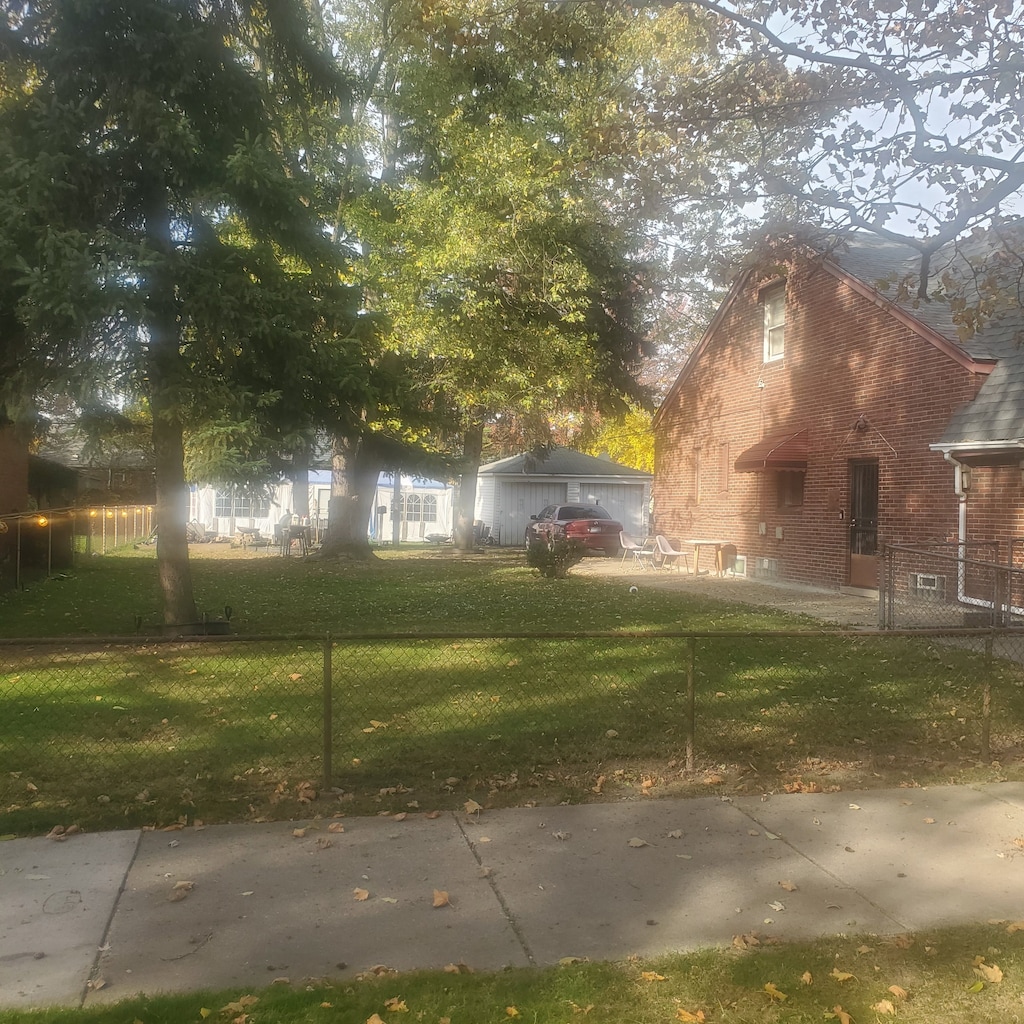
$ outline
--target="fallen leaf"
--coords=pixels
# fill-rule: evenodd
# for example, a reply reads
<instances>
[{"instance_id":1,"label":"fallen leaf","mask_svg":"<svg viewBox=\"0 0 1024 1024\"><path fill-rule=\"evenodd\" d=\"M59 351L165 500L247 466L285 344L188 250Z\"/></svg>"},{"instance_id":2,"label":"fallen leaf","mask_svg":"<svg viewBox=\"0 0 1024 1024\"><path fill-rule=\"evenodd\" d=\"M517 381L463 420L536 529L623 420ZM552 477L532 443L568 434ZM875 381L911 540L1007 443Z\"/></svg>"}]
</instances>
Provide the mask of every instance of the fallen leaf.
<instances>
[{"instance_id":1,"label":"fallen leaf","mask_svg":"<svg viewBox=\"0 0 1024 1024\"><path fill-rule=\"evenodd\" d=\"M813 984L813 977L810 971L806 971L801 975L800 979L803 985L809 986Z\"/></svg>"},{"instance_id":2,"label":"fallen leaf","mask_svg":"<svg viewBox=\"0 0 1024 1024\"><path fill-rule=\"evenodd\" d=\"M909 997L907 991L898 985L892 985L888 987L887 991L891 994L898 1000L905 1000Z\"/></svg>"},{"instance_id":3,"label":"fallen leaf","mask_svg":"<svg viewBox=\"0 0 1024 1024\"><path fill-rule=\"evenodd\" d=\"M303 678L303 675L300 673L294 672L296 673L291 673L288 677L290 681L297 681Z\"/></svg>"},{"instance_id":4,"label":"fallen leaf","mask_svg":"<svg viewBox=\"0 0 1024 1024\"><path fill-rule=\"evenodd\" d=\"M483 808L478 802L472 799L468 799L464 805L464 809L467 814L472 814L482 812Z\"/></svg>"},{"instance_id":5,"label":"fallen leaf","mask_svg":"<svg viewBox=\"0 0 1024 1024\"><path fill-rule=\"evenodd\" d=\"M425 813L424 817L429 820L434 820L440 817L442 812L439 810L433 810Z\"/></svg>"},{"instance_id":6,"label":"fallen leaf","mask_svg":"<svg viewBox=\"0 0 1024 1024\"><path fill-rule=\"evenodd\" d=\"M893 1015L897 1013L894 1005L891 1001L882 999L871 1007L875 1011L882 1014Z\"/></svg>"},{"instance_id":7,"label":"fallen leaf","mask_svg":"<svg viewBox=\"0 0 1024 1024\"><path fill-rule=\"evenodd\" d=\"M199 1011L201 1018L206 1019L214 1012L210 1009L205 1007L201 1007Z\"/></svg>"},{"instance_id":8,"label":"fallen leaf","mask_svg":"<svg viewBox=\"0 0 1024 1024\"><path fill-rule=\"evenodd\" d=\"M259 1001L258 997L251 995L244 995L236 1001L230 1002L221 1008L221 1012L228 1013L238 1013L243 1012L246 1008L256 1004Z\"/></svg>"},{"instance_id":9,"label":"fallen leaf","mask_svg":"<svg viewBox=\"0 0 1024 1024\"><path fill-rule=\"evenodd\" d=\"M838 968L833 968L829 975L839 983L844 983L856 977L851 973L838 970Z\"/></svg>"},{"instance_id":10,"label":"fallen leaf","mask_svg":"<svg viewBox=\"0 0 1024 1024\"><path fill-rule=\"evenodd\" d=\"M185 899L194 888L194 882L190 881L177 881L170 892L167 897L167 901L172 902L177 902Z\"/></svg>"},{"instance_id":11,"label":"fallen leaf","mask_svg":"<svg viewBox=\"0 0 1024 1024\"><path fill-rule=\"evenodd\" d=\"M976 993L981 992L984 988L984 982L980 979L965 988L968 993Z\"/></svg>"},{"instance_id":12,"label":"fallen leaf","mask_svg":"<svg viewBox=\"0 0 1024 1024\"><path fill-rule=\"evenodd\" d=\"M331 822L328 826L328 832L335 833L344 833L345 829L343 825L339 822Z\"/></svg>"},{"instance_id":13,"label":"fallen leaf","mask_svg":"<svg viewBox=\"0 0 1024 1024\"><path fill-rule=\"evenodd\" d=\"M687 1024L695 1024L693 1023L702 1024L706 1020L704 1012L700 1010L693 1012L687 1010L679 1006L676 1012L676 1019L683 1022L687 1022Z\"/></svg>"},{"instance_id":14,"label":"fallen leaf","mask_svg":"<svg viewBox=\"0 0 1024 1024\"><path fill-rule=\"evenodd\" d=\"M793 892L797 891L798 887L796 884L791 881L787 880L783 880L778 883L781 888L788 892Z\"/></svg>"},{"instance_id":15,"label":"fallen leaf","mask_svg":"<svg viewBox=\"0 0 1024 1024\"><path fill-rule=\"evenodd\" d=\"M393 1012L408 1012L408 1008L405 1002L398 996L385 1000L384 1005L387 1010Z\"/></svg>"},{"instance_id":16,"label":"fallen leaf","mask_svg":"<svg viewBox=\"0 0 1024 1024\"><path fill-rule=\"evenodd\" d=\"M850 810L860 810L861 806L855 803L851 803L848 805Z\"/></svg>"},{"instance_id":17,"label":"fallen leaf","mask_svg":"<svg viewBox=\"0 0 1024 1024\"><path fill-rule=\"evenodd\" d=\"M1008 924L1006 928L1007 934L1013 934L1024 929L1024 921L1015 921Z\"/></svg>"},{"instance_id":18,"label":"fallen leaf","mask_svg":"<svg viewBox=\"0 0 1024 1024\"><path fill-rule=\"evenodd\" d=\"M449 893L446 891L434 889L433 892L433 908L440 908L450 905Z\"/></svg>"},{"instance_id":19,"label":"fallen leaf","mask_svg":"<svg viewBox=\"0 0 1024 1024\"><path fill-rule=\"evenodd\" d=\"M517 1017L520 1015L518 1009L514 1006L507 1006L505 1011L507 1016L511 1018Z\"/></svg>"},{"instance_id":20,"label":"fallen leaf","mask_svg":"<svg viewBox=\"0 0 1024 1024\"><path fill-rule=\"evenodd\" d=\"M784 904L779 901L775 901L768 904L771 909L776 912L781 912L786 909Z\"/></svg>"},{"instance_id":21,"label":"fallen leaf","mask_svg":"<svg viewBox=\"0 0 1024 1024\"><path fill-rule=\"evenodd\" d=\"M640 973L641 979L648 982L663 981L667 980L665 976L659 974L653 971L645 971Z\"/></svg>"},{"instance_id":22,"label":"fallen leaf","mask_svg":"<svg viewBox=\"0 0 1024 1024\"><path fill-rule=\"evenodd\" d=\"M296 828L292 830L292 836L298 838L302 838L306 836L307 828L303 827L301 828Z\"/></svg>"},{"instance_id":23,"label":"fallen leaf","mask_svg":"<svg viewBox=\"0 0 1024 1024\"><path fill-rule=\"evenodd\" d=\"M589 1004L586 1006L580 1006L574 1002L570 1001L570 1006L574 1014L580 1014L587 1015L594 1008L594 1004Z\"/></svg>"},{"instance_id":24,"label":"fallen leaf","mask_svg":"<svg viewBox=\"0 0 1024 1024\"><path fill-rule=\"evenodd\" d=\"M914 938L908 935L896 935L892 941L895 946L900 949L908 949L912 947L914 943Z\"/></svg>"},{"instance_id":25,"label":"fallen leaf","mask_svg":"<svg viewBox=\"0 0 1024 1024\"><path fill-rule=\"evenodd\" d=\"M592 793L601 794L604 785L606 781L606 775L599 775L597 778L593 787L591 787Z\"/></svg>"},{"instance_id":26,"label":"fallen leaf","mask_svg":"<svg viewBox=\"0 0 1024 1024\"><path fill-rule=\"evenodd\" d=\"M840 1022L840 1024L852 1024L852 1017L848 1012L844 1011L840 1004L833 1007L833 1012L835 1016Z\"/></svg>"},{"instance_id":27,"label":"fallen leaf","mask_svg":"<svg viewBox=\"0 0 1024 1024\"><path fill-rule=\"evenodd\" d=\"M732 944L735 948L744 949L760 946L760 941L758 937L752 934L742 934L734 936L732 940Z\"/></svg>"},{"instance_id":28,"label":"fallen leaf","mask_svg":"<svg viewBox=\"0 0 1024 1024\"><path fill-rule=\"evenodd\" d=\"M359 901L365 901L369 898L370 894L368 890L361 888L355 888L353 891L354 900Z\"/></svg>"},{"instance_id":29,"label":"fallen leaf","mask_svg":"<svg viewBox=\"0 0 1024 1024\"><path fill-rule=\"evenodd\" d=\"M457 963L448 963L443 969L445 973L456 974L469 974L473 973L472 968L462 962Z\"/></svg>"},{"instance_id":30,"label":"fallen leaf","mask_svg":"<svg viewBox=\"0 0 1024 1024\"><path fill-rule=\"evenodd\" d=\"M377 1013L373 1013L369 1018L367 1018L366 1024L384 1024L383 1020Z\"/></svg>"},{"instance_id":31,"label":"fallen leaf","mask_svg":"<svg viewBox=\"0 0 1024 1024\"><path fill-rule=\"evenodd\" d=\"M1000 983L1003 979L1003 971L996 965L989 965L981 963L974 966L974 973L983 980L995 984Z\"/></svg>"},{"instance_id":32,"label":"fallen leaf","mask_svg":"<svg viewBox=\"0 0 1024 1024\"><path fill-rule=\"evenodd\" d=\"M646 841L638 837L629 838L627 845L631 848L640 848L649 845Z\"/></svg>"},{"instance_id":33,"label":"fallen leaf","mask_svg":"<svg viewBox=\"0 0 1024 1024\"><path fill-rule=\"evenodd\" d=\"M789 997L779 990L773 982L768 982L763 987L764 991L769 997L772 1002L780 1002L785 1000Z\"/></svg>"},{"instance_id":34,"label":"fallen leaf","mask_svg":"<svg viewBox=\"0 0 1024 1024\"><path fill-rule=\"evenodd\" d=\"M857 950L858 954L864 955L868 953L873 952L873 947L866 945L861 945Z\"/></svg>"},{"instance_id":35,"label":"fallen leaf","mask_svg":"<svg viewBox=\"0 0 1024 1024\"><path fill-rule=\"evenodd\" d=\"M683 833L681 829L675 829L666 833L666 838L679 839L683 837Z\"/></svg>"},{"instance_id":36,"label":"fallen leaf","mask_svg":"<svg viewBox=\"0 0 1024 1024\"><path fill-rule=\"evenodd\" d=\"M573 956L568 956L559 959L558 964L561 966L568 966L586 962L586 958L584 958Z\"/></svg>"},{"instance_id":37,"label":"fallen leaf","mask_svg":"<svg viewBox=\"0 0 1024 1024\"><path fill-rule=\"evenodd\" d=\"M393 815L392 818L393 821L402 821L406 820L408 816L407 812L399 812Z\"/></svg>"},{"instance_id":38,"label":"fallen leaf","mask_svg":"<svg viewBox=\"0 0 1024 1024\"><path fill-rule=\"evenodd\" d=\"M923 819L924 823L928 824L932 824L936 823L936 819L929 817L927 817Z\"/></svg>"}]
</instances>

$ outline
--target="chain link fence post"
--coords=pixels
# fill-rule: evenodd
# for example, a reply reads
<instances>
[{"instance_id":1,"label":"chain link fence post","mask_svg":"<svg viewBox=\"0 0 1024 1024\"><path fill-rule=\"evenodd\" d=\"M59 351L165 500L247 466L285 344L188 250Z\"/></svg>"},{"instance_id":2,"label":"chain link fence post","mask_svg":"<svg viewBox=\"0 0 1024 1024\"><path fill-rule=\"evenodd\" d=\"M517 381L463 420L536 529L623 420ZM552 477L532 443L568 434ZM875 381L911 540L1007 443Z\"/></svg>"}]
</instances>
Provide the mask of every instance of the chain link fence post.
<instances>
[{"instance_id":1,"label":"chain link fence post","mask_svg":"<svg viewBox=\"0 0 1024 1024\"><path fill-rule=\"evenodd\" d=\"M323 781L323 790L331 788L333 781L333 672L332 665L333 643L331 635L327 634L323 639L323 754L322 759Z\"/></svg>"},{"instance_id":2,"label":"chain link fence post","mask_svg":"<svg viewBox=\"0 0 1024 1024\"><path fill-rule=\"evenodd\" d=\"M990 758L991 734L991 681L993 669L993 637L990 633L985 639L985 667L982 694L980 753L981 760L987 762Z\"/></svg>"},{"instance_id":3,"label":"chain link fence post","mask_svg":"<svg viewBox=\"0 0 1024 1024\"><path fill-rule=\"evenodd\" d=\"M687 697L686 720L686 773L693 774L695 767L695 755L694 751L695 741L696 712L695 703L695 637L690 637L687 641Z\"/></svg>"}]
</instances>

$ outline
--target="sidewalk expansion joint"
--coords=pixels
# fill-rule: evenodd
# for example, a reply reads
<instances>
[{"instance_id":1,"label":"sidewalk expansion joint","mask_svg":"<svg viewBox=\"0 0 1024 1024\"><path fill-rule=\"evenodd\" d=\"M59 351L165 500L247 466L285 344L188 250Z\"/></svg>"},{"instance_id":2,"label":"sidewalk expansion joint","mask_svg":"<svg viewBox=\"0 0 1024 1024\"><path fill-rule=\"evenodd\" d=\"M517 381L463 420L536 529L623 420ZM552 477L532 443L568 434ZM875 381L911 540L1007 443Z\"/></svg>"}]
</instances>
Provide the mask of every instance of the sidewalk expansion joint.
<instances>
[{"instance_id":1,"label":"sidewalk expansion joint","mask_svg":"<svg viewBox=\"0 0 1024 1024\"><path fill-rule=\"evenodd\" d=\"M840 876L831 871L788 840L783 836L779 835L777 841L781 842L801 858L834 881L841 887L854 893L884 917L891 921L902 931L910 930L910 926L899 920L888 910L880 905L859 889ZM730 801L731 806L768 833L773 830L751 812L735 804Z\"/></svg>"},{"instance_id":2,"label":"sidewalk expansion joint","mask_svg":"<svg viewBox=\"0 0 1024 1024\"><path fill-rule=\"evenodd\" d=\"M104 926L102 936L94 956L88 979L84 985L79 1002L79 1008L83 1008L95 982L101 979L101 969L100 965L103 953L108 947L110 934L122 895L126 888L129 875L140 852L143 833L141 829L137 833L136 843L124 871L109 914Z\"/></svg>"},{"instance_id":3,"label":"sidewalk expansion joint","mask_svg":"<svg viewBox=\"0 0 1024 1024\"><path fill-rule=\"evenodd\" d=\"M537 966L537 961L517 920L499 888L492 874L486 870L475 843L471 839L457 815L452 813L453 819L473 857L481 869L485 871L483 876L487 882L505 918L522 949L528 963L532 966Z\"/></svg>"}]
</instances>

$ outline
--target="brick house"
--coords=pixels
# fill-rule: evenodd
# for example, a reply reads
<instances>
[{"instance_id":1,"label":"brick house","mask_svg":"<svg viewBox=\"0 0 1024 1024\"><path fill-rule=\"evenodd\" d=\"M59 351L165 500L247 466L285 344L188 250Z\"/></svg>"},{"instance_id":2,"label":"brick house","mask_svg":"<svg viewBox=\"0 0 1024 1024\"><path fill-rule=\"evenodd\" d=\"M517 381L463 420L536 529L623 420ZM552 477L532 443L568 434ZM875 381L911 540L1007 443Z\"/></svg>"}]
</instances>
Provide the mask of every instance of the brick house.
<instances>
[{"instance_id":1,"label":"brick house","mask_svg":"<svg viewBox=\"0 0 1024 1024\"><path fill-rule=\"evenodd\" d=\"M753 576L838 588L875 589L882 545L971 539L1001 541L1000 558L1009 557L1008 539L1024 535L1024 356L1018 344L1021 315L990 322L962 343L947 303L909 298L895 284L916 270L920 258L907 247L854 234L828 255L809 253L767 273L750 270L739 276L655 416L656 475L653 490L656 531L682 540L709 539L730 541L738 550L737 570ZM932 262L934 272L964 270L962 255Z\"/></svg>"}]
</instances>

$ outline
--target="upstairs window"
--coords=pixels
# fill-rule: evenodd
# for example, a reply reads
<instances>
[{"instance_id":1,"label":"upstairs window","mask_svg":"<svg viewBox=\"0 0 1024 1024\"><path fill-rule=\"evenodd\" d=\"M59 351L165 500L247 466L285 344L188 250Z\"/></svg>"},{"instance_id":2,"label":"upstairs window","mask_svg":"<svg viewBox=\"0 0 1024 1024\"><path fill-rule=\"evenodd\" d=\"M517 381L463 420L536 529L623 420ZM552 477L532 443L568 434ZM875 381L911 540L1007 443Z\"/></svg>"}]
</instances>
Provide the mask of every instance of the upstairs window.
<instances>
[{"instance_id":1,"label":"upstairs window","mask_svg":"<svg viewBox=\"0 0 1024 1024\"><path fill-rule=\"evenodd\" d=\"M779 286L764 292L762 296L764 311L763 361L767 362L780 359L784 356L785 311L785 286Z\"/></svg>"}]
</instances>

